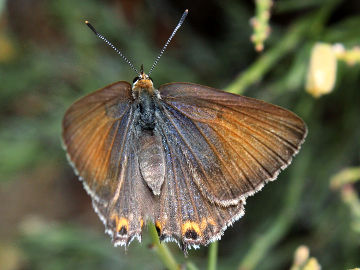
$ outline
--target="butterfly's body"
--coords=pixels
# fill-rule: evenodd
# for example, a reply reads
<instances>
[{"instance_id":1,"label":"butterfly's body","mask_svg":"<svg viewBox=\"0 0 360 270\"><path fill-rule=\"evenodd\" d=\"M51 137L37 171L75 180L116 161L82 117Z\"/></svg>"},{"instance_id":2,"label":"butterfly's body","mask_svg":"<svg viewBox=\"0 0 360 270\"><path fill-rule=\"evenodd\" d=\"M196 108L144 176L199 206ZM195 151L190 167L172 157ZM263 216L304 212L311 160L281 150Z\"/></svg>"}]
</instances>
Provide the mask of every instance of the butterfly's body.
<instances>
[{"instance_id":1,"label":"butterfly's body","mask_svg":"<svg viewBox=\"0 0 360 270\"><path fill-rule=\"evenodd\" d=\"M165 173L165 154L162 145L162 130L160 127L159 117L161 108L159 90L154 89L152 81L147 75L142 73L141 77L135 78L133 85L132 92L133 99L132 109L134 112L134 133L135 140L139 142L138 146L135 150L137 154L139 163L139 169L142 177L155 195L160 195L160 190L164 181Z\"/></svg>"}]
</instances>

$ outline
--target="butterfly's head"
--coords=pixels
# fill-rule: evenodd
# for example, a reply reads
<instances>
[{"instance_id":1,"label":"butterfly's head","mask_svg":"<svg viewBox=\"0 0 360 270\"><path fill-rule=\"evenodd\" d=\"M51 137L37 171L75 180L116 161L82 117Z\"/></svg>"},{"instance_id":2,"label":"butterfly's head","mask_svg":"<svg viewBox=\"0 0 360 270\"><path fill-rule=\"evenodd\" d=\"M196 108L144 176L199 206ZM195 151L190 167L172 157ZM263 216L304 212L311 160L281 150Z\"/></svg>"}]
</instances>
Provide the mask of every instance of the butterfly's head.
<instances>
[{"instance_id":1,"label":"butterfly's head","mask_svg":"<svg viewBox=\"0 0 360 270\"><path fill-rule=\"evenodd\" d=\"M153 80L148 75L143 72L143 66L141 66L140 73L137 77L134 78L132 87L133 91L134 92L147 91L152 94L153 92L154 94Z\"/></svg>"}]
</instances>

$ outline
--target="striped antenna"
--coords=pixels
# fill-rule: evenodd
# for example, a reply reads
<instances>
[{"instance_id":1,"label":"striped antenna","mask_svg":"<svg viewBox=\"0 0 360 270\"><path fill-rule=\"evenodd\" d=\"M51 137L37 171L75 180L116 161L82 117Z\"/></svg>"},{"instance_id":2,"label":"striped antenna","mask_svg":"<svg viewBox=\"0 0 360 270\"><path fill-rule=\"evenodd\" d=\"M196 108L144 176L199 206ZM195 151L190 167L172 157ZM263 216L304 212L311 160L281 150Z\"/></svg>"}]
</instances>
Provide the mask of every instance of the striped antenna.
<instances>
[{"instance_id":1,"label":"striped antenna","mask_svg":"<svg viewBox=\"0 0 360 270\"><path fill-rule=\"evenodd\" d=\"M95 28L87 21L85 21L86 25L95 33L95 35L101 39L116 52L122 57L125 62L129 64L132 69L137 73L135 74L140 74L139 72L133 65L122 53L119 49L118 49L110 42L103 36L97 32Z\"/></svg>"},{"instance_id":2,"label":"striped antenna","mask_svg":"<svg viewBox=\"0 0 360 270\"><path fill-rule=\"evenodd\" d=\"M162 55L165 51L168 45L176 33L179 28L180 28L184 21L188 13L188 9L186 9L183 14L177 25L173 31L171 35L165 44L157 57L154 62L148 74L150 76L155 66L156 66L160 59Z\"/></svg>"}]
</instances>

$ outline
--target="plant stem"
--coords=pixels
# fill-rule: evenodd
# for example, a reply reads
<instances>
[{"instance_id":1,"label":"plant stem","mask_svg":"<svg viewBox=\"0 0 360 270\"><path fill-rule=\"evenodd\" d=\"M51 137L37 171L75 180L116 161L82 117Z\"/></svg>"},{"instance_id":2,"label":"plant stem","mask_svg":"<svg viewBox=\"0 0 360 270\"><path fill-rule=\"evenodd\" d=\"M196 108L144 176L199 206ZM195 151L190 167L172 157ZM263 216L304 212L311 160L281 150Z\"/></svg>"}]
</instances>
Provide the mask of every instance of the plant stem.
<instances>
[{"instance_id":1,"label":"plant stem","mask_svg":"<svg viewBox=\"0 0 360 270\"><path fill-rule=\"evenodd\" d=\"M216 270L217 266L218 246L218 241L212 242L209 248L208 265L208 270Z\"/></svg>"},{"instance_id":2,"label":"plant stem","mask_svg":"<svg viewBox=\"0 0 360 270\"><path fill-rule=\"evenodd\" d=\"M187 269L188 270L197 270L199 269L195 266L197 265L195 265L191 262L188 262L186 263Z\"/></svg>"},{"instance_id":3,"label":"plant stem","mask_svg":"<svg viewBox=\"0 0 360 270\"><path fill-rule=\"evenodd\" d=\"M307 29L308 21L303 19L301 22L296 23L292 26L284 37L278 42L276 46L270 49L260 57L258 58L259 59L243 72L238 75L235 79L229 86L225 88L225 91L238 94L242 94L247 87L255 82L259 81L266 72L278 61L287 53L296 47L299 42L303 36L304 31Z\"/></svg>"},{"instance_id":4,"label":"plant stem","mask_svg":"<svg viewBox=\"0 0 360 270\"><path fill-rule=\"evenodd\" d=\"M172 254L168 248L165 244L160 243L158 235L154 224L150 224L149 227L150 234L154 248L157 254L167 269L172 270L179 270L180 266L176 261Z\"/></svg>"},{"instance_id":5,"label":"plant stem","mask_svg":"<svg viewBox=\"0 0 360 270\"><path fill-rule=\"evenodd\" d=\"M320 10L316 12L311 16L313 18L306 17L295 22L289 29L286 34L277 44L277 45L270 49L265 53L253 64L243 72L238 75L233 82L228 85L224 90L231 93L242 94L246 87L260 80L265 73L277 63L280 59L297 46L304 37L306 33L312 33L312 36L317 36L322 30L325 22L333 10L341 0L329 0L327 4L323 6Z\"/></svg>"},{"instance_id":6,"label":"plant stem","mask_svg":"<svg viewBox=\"0 0 360 270\"><path fill-rule=\"evenodd\" d=\"M303 179L309 165L311 151L307 151L303 151L297 160L295 165L296 165L290 177L290 181L287 191L287 195L284 202L284 208L271 227L258 238L254 241L254 245L250 249L241 262L238 268L240 270L246 269L247 270L255 269L257 265L266 254L281 238L291 225L296 215L296 207L301 197L301 195L305 182Z\"/></svg>"}]
</instances>

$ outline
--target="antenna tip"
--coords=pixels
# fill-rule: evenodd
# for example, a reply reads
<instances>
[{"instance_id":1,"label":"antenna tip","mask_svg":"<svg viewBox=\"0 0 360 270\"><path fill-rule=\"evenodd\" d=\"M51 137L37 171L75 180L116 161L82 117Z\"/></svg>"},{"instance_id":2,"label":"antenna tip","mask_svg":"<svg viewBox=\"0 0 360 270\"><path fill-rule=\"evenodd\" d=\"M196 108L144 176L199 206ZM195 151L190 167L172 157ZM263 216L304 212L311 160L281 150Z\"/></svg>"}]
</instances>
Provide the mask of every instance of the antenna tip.
<instances>
[{"instance_id":1,"label":"antenna tip","mask_svg":"<svg viewBox=\"0 0 360 270\"><path fill-rule=\"evenodd\" d=\"M187 9L186 8L185 13L188 13L189 10Z\"/></svg>"},{"instance_id":2,"label":"antenna tip","mask_svg":"<svg viewBox=\"0 0 360 270\"><path fill-rule=\"evenodd\" d=\"M96 35L98 35L97 31L95 29L89 22L89 21L86 20L85 23Z\"/></svg>"}]
</instances>

